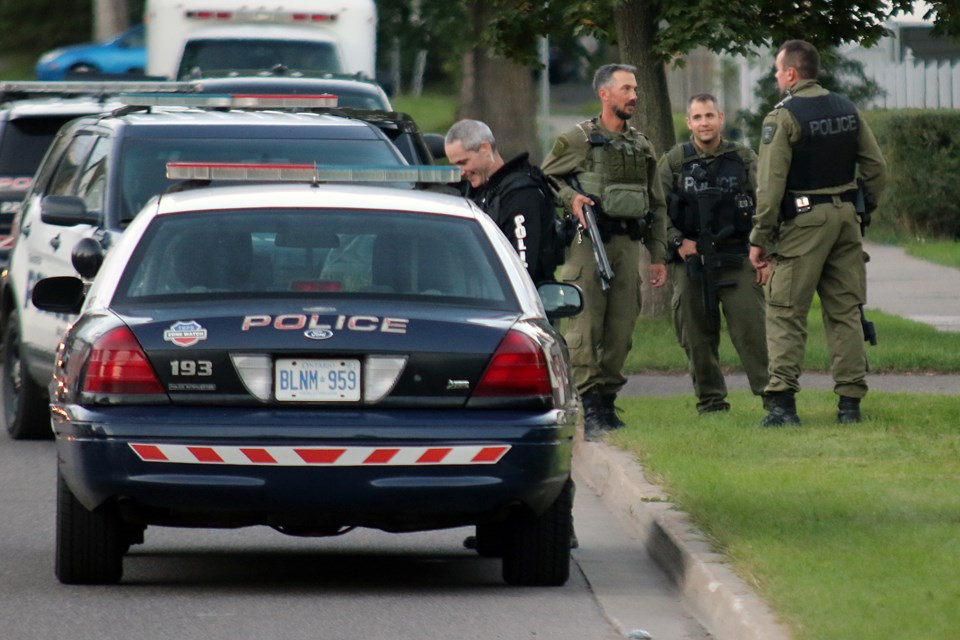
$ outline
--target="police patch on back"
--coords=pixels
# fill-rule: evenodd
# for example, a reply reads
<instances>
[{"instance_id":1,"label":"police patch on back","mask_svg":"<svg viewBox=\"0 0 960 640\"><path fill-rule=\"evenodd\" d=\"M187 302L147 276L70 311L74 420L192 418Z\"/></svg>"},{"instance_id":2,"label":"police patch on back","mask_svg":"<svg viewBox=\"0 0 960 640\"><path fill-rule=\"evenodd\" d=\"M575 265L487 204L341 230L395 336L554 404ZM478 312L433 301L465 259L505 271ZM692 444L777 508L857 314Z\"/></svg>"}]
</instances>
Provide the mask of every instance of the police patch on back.
<instances>
[{"instance_id":1,"label":"police patch on back","mask_svg":"<svg viewBox=\"0 0 960 640\"><path fill-rule=\"evenodd\" d=\"M763 126L761 139L762 143L766 144L771 142L776 132L777 128L777 123L768 123Z\"/></svg>"}]
</instances>

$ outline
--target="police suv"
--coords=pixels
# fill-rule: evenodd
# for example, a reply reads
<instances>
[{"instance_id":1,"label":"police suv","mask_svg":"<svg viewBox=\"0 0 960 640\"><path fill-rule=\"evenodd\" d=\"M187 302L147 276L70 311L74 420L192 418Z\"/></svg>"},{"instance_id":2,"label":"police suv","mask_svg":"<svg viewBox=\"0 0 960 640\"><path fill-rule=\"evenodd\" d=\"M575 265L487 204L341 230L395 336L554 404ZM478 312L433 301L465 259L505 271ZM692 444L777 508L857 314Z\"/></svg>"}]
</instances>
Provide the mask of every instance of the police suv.
<instances>
[{"instance_id":1,"label":"police suv","mask_svg":"<svg viewBox=\"0 0 960 640\"><path fill-rule=\"evenodd\" d=\"M79 313L57 352L50 407L58 452L56 575L64 583L113 583L122 579L124 554L150 526L227 527L265 525L292 536L334 536L358 527L404 532L475 525L480 555L501 557L504 581L518 585L561 585L569 578L572 496L571 451L580 416L565 345L549 320L578 313L583 306L577 287L551 282L536 289L512 247L490 218L464 198L409 189L409 182L458 180L457 167L316 167L312 165L187 162L168 163L167 175L188 180L290 180L304 183L187 189L152 200L128 227L100 267L99 244L89 238L74 251L82 276L97 276L85 297L85 283L75 276L43 279L34 287L33 303L52 312ZM357 181L384 183L393 187L361 185Z\"/></svg>"},{"instance_id":2,"label":"police suv","mask_svg":"<svg viewBox=\"0 0 960 640\"><path fill-rule=\"evenodd\" d=\"M11 95L0 87L0 100L5 101L0 107L0 266L6 265L9 251L13 243L11 232L12 221L20 209L21 203L32 183L34 175L43 157L62 125L75 118L104 112L121 106L96 98L52 97L5 100Z\"/></svg>"},{"instance_id":3,"label":"police suv","mask_svg":"<svg viewBox=\"0 0 960 640\"><path fill-rule=\"evenodd\" d=\"M175 184L164 176L166 162L201 160L209 162L302 163L324 162L351 165L398 165L431 163L429 152L408 116L390 112L369 112L362 118L336 110L336 96L249 96L144 93L120 98L129 104L109 114L80 118L61 130L36 175L13 230L16 238L0 303L4 357L0 386L4 407L2 416L6 430L14 439L50 437L46 387L51 377L55 348L73 317L68 314L42 312L29 303L33 285L43 277L76 274L70 255L80 240L91 238L108 251L147 201Z\"/></svg>"}]
</instances>

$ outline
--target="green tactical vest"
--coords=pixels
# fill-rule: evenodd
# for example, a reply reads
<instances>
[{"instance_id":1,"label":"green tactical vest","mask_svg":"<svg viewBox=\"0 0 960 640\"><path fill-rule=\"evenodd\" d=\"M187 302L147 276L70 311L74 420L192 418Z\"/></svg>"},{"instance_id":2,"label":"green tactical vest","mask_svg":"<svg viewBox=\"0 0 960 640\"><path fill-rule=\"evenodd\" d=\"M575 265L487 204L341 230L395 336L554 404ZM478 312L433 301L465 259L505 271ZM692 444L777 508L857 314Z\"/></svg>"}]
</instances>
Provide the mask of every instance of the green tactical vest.
<instances>
[{"instance_id":1,"label":"green tactical vest","mask_svg":"<svg viewBox=\"0 0 960 640\"><path fill-rule=\"evenodd\" d=\"M619 136L611 139L601 133L596 118L577 125L586 137L591 146L586 159L586 171L579 173L578 178L585 193L599 196L603 212L611 218L624 219L639 219L645 217L650 207L647 179L647 164L650 160L646 152L647 147L644 138L638 134L629 140Z\"/></svg>"}]
</instances>

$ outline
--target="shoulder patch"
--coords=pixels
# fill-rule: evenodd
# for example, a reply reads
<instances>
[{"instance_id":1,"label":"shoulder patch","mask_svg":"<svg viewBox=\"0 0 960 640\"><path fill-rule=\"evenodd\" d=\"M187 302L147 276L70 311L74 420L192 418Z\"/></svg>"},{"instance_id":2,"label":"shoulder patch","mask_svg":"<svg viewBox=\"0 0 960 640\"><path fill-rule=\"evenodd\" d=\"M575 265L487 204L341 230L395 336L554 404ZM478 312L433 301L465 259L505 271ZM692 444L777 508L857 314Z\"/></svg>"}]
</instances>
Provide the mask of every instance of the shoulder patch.
<instances>
[{"instance_id":1,"label":"shoulder patch","mask_svg":"<svg viewBox=\"0 0 960 640\"><path fill-rule=\"evenodd\" d=\"M761 142L766 144L771 142L776 132L777 128L777 123L769 123L763 125L762 131Z\"/></svg>"},{"instance_id":2,"label":"shoulder patch","mask_svg":"<svg viewBox=\"0 0 960 640\"><path fill-rule=\"evenodd\" d=\"M560 156L569 148L569 144L565 138L562 136L557 138L551 151L551 154L555 156Z\"/></svg>"}]
</instances>

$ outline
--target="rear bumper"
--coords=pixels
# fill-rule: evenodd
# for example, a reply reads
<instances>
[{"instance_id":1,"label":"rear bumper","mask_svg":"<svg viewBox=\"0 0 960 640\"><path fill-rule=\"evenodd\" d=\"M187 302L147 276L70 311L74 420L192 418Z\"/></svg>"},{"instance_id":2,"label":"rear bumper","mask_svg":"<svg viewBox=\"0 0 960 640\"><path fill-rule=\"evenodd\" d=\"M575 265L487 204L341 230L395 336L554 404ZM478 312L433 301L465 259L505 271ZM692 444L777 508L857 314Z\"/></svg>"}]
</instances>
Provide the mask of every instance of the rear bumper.
<instances>
[{"instance_id":1,"label":"rear bumper","mask_svg":"<svg viewBox=\"0 0 960 640\"><path fill-rule=\"evenodd\" d=\"M151 524L190 526L238 526L260 524L326 533L347 525L404 531L464 525L499 519L514 509L545 510L555 499L569 477L576 412L555 410L536 414L504 411L419 411L266 410L166 407L130 407L89 410L75 406L55 407L52 412L61 472L76 497L89 509L111 500L119 501L129 518Z\"/></svg>"}]
</instances>

